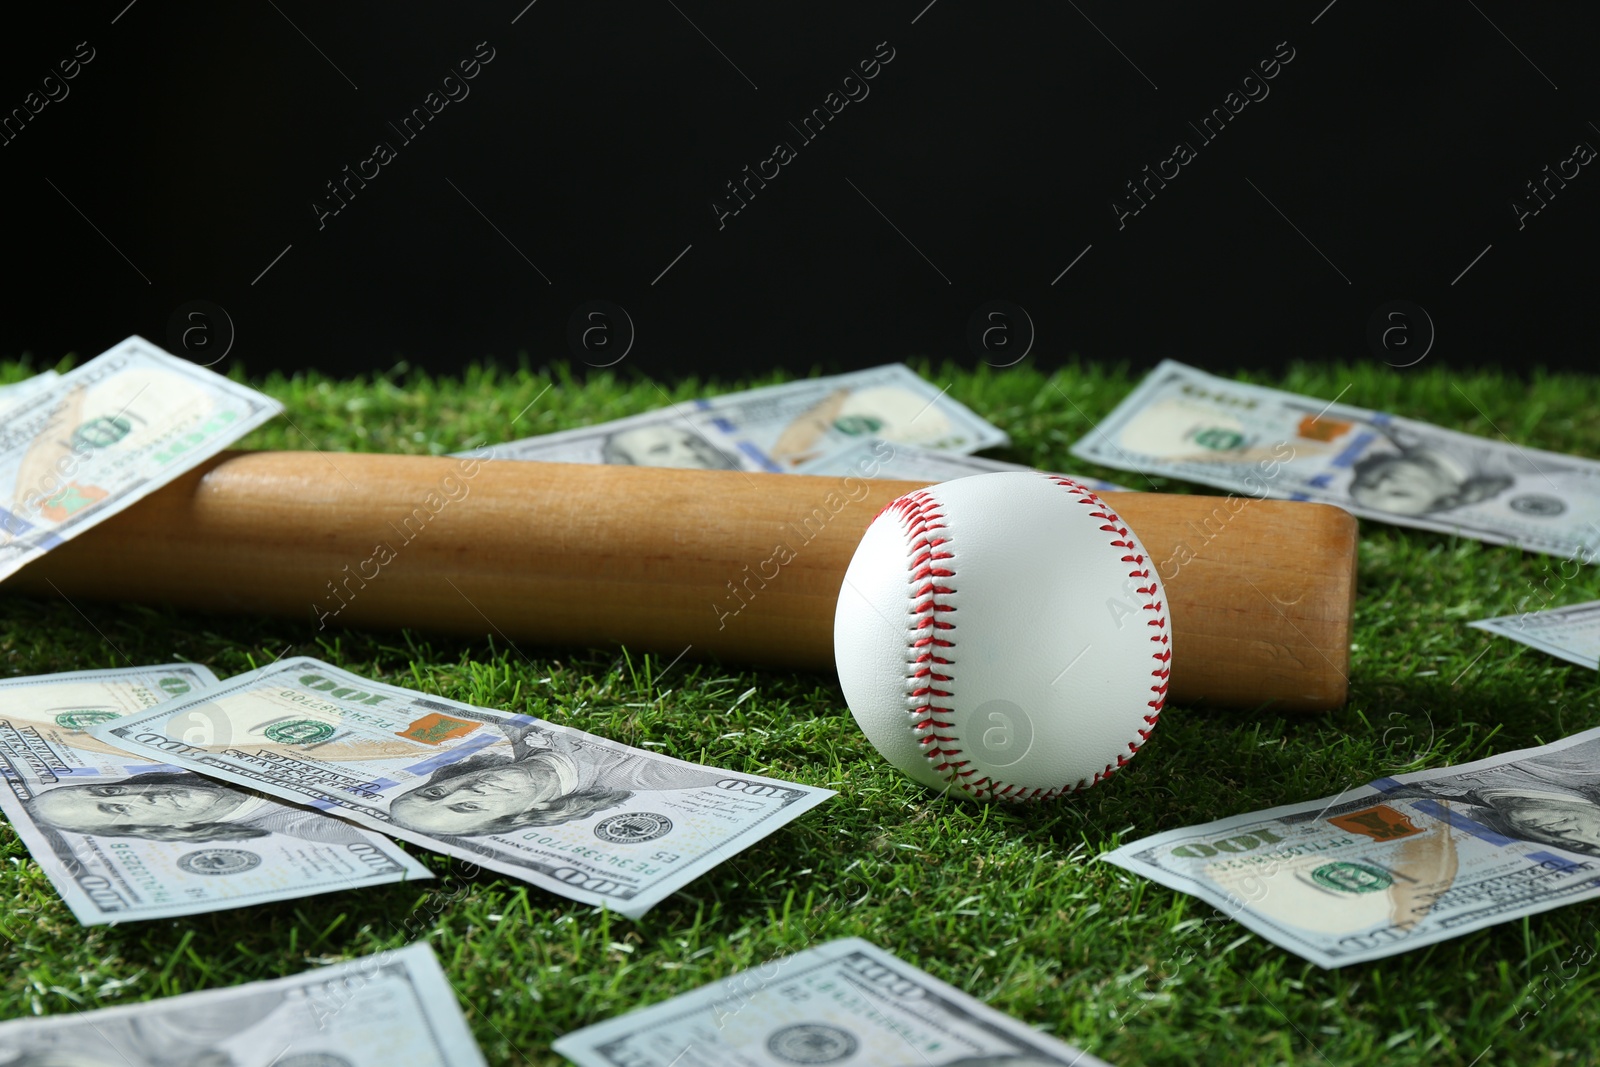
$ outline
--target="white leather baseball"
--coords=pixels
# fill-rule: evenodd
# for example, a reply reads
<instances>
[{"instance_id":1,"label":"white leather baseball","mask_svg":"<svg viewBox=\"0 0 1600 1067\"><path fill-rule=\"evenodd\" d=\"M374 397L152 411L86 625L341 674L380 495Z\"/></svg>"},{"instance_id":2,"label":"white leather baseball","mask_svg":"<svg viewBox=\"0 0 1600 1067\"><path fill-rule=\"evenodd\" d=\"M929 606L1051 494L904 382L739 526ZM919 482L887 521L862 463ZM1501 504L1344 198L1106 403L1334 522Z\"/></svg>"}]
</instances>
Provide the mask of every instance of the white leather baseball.
<instances>
[{"instance_id":1,"label":"white leather baseball","mask_svg":"<svg viewBox=\"0 0 1600 1067\"><path fill-rule=\"evenodd\" d=\"M834 634L837 669L848 705L865 734L890 762L930 787L984 800L1040 801L1086 788L1112 775L1136 753L1155 725L1165 700L1172 642L1159 575L1137 538L1097 495L1066 478L1034 472L999 472L960 478L903 496L879 512L856 550L838 596Z\"/></svg>"}]
</instances>

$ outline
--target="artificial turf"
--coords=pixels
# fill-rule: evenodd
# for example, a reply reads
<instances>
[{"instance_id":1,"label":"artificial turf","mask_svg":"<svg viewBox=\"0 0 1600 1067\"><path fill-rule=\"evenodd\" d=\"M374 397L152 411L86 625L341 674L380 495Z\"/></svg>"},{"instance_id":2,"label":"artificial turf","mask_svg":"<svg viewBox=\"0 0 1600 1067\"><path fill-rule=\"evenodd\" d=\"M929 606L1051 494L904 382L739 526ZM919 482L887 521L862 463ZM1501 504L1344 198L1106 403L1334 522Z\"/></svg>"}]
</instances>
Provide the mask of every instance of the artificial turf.
<instances>
[{"instance_id":1,"label":"artificial turf","mask_svg":"<svg viewBox=\"0 0 1600 1067\"><path fill-rule=\"evenodd\" d=\"M617 650L508 648L501 639L443 640L418 632L313 632L305 623L0 596L0 671L9 676L192 659L225 676L269 661L287 646L365 675L472 703L523 712L689 760L834 788L837 798L694 882L637 923L414 848L437 880L321 896L238 912L83 929L10 829L0 824L0 1017L66 1013L283 975L405 944L419 927L438 953L481 1047L492 1064L562 1064L548 1047L557 1036L833 937L862 936L1006 1012L1116 1064L1588 1064L1600 1060L1600 964L1577 964L1595 954L1600 903L1579 903L1373 963L1324 972L1225 919L1208 906L1096 860L1101 852L1143 835L1268 806L1331 795L1384 774L1447 765L1569 736L1599 723L1597 673L1465 627L1470 619L1600 598L1595 570L1511 548L1362 521L1349 705L1311 717L1170 706L1142 754L1106 785L1038 807L981 806L935 797L885 765L855 725L832 675L771 672ZM385 375L339 382L311 374L250 380L287 404L288 414L246 438L241 447L439 453L600 421L720 391L781 380L654 382L637 374L474 368L457 377L429 377L400 367ZM1592 455L1600 445L1600 379L1320 362L1254 381L1560 452ZM1073 362L1058 372L918 365L918 371L1012 435L999 458L1171 492L1192 488L1080 464L1066 451L1135 384L1126 368ZM38 369L0 363L0 382Z\"/></svg>"}]
</instances>

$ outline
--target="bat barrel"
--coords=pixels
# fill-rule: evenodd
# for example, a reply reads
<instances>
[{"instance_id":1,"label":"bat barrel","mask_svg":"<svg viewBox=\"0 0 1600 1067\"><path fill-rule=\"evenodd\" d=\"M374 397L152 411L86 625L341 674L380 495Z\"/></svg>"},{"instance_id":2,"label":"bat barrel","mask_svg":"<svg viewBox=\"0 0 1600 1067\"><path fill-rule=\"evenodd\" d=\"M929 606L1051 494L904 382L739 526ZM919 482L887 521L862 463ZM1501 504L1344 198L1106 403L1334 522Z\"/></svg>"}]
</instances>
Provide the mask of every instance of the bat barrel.
<instances>
[{"instance_id":1,"label":"bat barrel","mask_svg":"<svg viewBox=\"0 0 1600 1067\"><path fill-rule=\"evenodd\" d=\"M224 454L51 552L0 585L6 593L173 604L181 607L301 618L312 631L338 626L499 635L513 641L552 646L614 645L735 662L832 671L832 620L842 578L862 533L884 504L926 482L364 454L237 452ZM1172 700L1302 710L1328 710L1345 700L1355 565L1355 519L1328 505L1223 497L1126 493L1104 496L1142 540L1163 578L1173 634Z\"/></svg>"}]
</instances>

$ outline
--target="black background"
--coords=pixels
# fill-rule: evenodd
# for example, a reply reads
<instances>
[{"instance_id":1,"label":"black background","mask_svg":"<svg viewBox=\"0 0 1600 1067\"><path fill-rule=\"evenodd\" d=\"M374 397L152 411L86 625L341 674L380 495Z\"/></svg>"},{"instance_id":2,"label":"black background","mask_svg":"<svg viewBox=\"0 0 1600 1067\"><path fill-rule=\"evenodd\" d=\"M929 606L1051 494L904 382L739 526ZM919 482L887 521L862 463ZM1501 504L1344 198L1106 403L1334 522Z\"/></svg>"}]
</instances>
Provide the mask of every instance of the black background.
<instances>
[{"instance_id":1,"label":"black background","mask_svg":"<svg viewBox=\"0 0 1600 1067\"><path fill-rule=\"evenodd\" d=\"M93 355L134 331L179 351L185 324L192 358L242 360L249 372L310 367L337 374L410 363L445 372L473 359L610 362L628 338L613 309L609 349L572 350L568 322L587 300L623 307L636 330L626 367L654 376L846 369L918 355L975 363L968 320L991 299L1023 308L1036 333L1031 357L1047 367L1072 354L1145 366L1168 356L1221 372L1306 357L1586 368L1600 166L1587 166L1520 228L1512 202L1582 142L1599 146L1592 5L1479 1L1183 4L903 2L715 5L704 0L317 5L300 0L252 0L224 5L112 1L35 12L0 44L0 112L10 113L84 40L96 57L0 151L8 257L0 355ZM482 42L495 56L409 145L390 130ZM791 129L883 42L895 56L810 144ZM1210 144L1190 129L1262 62L1290 48L1294 57ZM798 157L720 228L712 202L782 139ZM1198 157L1121 227L1112 203L1183 139ZM312 203L384 139L398 157L320 228ZM1368 345L1369 319L1395 299L1425 308L1400 320L1387 351ZM991 363L1020 355L1028 330L1014 309L991 351Z\"/></svg>"}]
</instances>

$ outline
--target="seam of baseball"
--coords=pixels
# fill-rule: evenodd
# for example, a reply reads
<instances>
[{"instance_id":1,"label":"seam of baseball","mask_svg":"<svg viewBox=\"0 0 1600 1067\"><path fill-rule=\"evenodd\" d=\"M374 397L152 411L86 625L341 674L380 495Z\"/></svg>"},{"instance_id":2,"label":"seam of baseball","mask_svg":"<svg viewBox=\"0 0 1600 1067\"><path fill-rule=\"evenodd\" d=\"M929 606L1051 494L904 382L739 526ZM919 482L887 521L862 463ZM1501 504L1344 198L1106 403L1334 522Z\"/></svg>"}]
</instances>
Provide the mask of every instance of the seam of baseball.
<instances>
[{"instance_id":1,"label":"seam of baseball","mask_svg":"<svg viewBox=\"0 0 1600 1067\"><path fill-rule=\"evenodd\" d=\"M1109 544L1122 553L1119 561L1130 565L1128 578L1145 583L1135 587L1135 592L1144 598L1143 610L1153 613L1146 621L1147 627L1156 631L1148 639L1158 647L1150 654L1155 664L1149 675L1153 680L1149 687L1148 712L1143 715L1144 726L1136 729L1137 739L1127 742L1128 753L1121 754L1090 778L1056 792L1076 792L1108 779L1129 762L1153 732L1164 706L1170 675L1170 630L1163 600L1157 598L1159 587L1153 564L1143 553L1127 527L1116 513L1088 488L1070 479L1056 475L1045 475L1054 483L1071 493L1078 503L1094 507L1089 516L1101 520L1100 530L1111 535Z\"/></svg>"},{"instance_id":2,"label":"seam of baseball","mask_svg":"<svg viewBox=\"0 0 1600 1067\"><path fill-rule=\"evenodd\" d=\"M1145 625L1154 630L1150 694L1143 726L1136 729L1137 739L1127 742L1128 750L1091 777L1065 786L1024 788L985 776L974 779L977 772L962 755L951 708L932 704L934 697L946 700L953 695L953 641L938 634L955 629L955 624L938 618L939 612L954 612L955 606L940 603L938 598L955 592L953 580L940 585L935 578L955 578L950 564L935 568L936 561L953 559L953 553L935 551L951 540L937 501L924 489L890 503L907 522L911 600L908 652L922 650L908 659L907 704L917 742L934 770L975 799L994 799L1015 802L1039 802L1082 791L1109 778L1134 757L1157 724L1166 696L1170 671L1170 633L1163 600L1158 599L1152 563L1140 550L1123 521L1093 492L1073 480L1053 475L1043 475L1076 498L1076 502L1097 508L1089 516L1101 520L1100 531L1110 534L1109 545L1121 553L1119 561L1130 565L1129 578L1144 582L1134 590L1144 598L1143 610L1153 613ZM935 531L946 531L943 537L930 536Z\"/></svg>"},{"instance_id":3,"label":"seam of baseball","mask_svg":"<svg viewBox=\"0 0 1600 1067\"><path fill-rule=\"evenodd\" d=\"M935 771L951 783L966 788L964 780L976 772L964 769L968 761L959 759L962 751L948 746L957 739L946 732L953 728L952 709L946 705L953 694L953 623L946 617L957 609L946 600L954 591L951 541L938 501L925 489L899 497L883 510L894 510L906 525L909 615L907 635L906 706L916 744Z\"/></svg>"}]
</instances>

